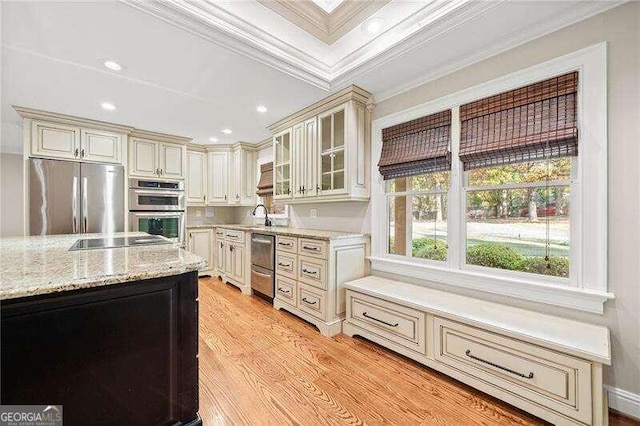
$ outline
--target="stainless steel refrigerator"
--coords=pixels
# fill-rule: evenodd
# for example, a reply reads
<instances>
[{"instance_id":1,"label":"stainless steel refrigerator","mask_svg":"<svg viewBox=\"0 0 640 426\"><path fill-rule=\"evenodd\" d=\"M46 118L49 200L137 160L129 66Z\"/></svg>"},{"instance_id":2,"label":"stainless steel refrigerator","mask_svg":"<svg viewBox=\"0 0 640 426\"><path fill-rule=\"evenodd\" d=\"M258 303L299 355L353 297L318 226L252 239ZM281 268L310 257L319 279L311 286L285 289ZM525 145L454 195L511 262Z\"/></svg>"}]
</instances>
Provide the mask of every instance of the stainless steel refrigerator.
<instances>
[{"instance_id":1,"label":"stainless steel refrigerator","mask_svg":"<svg viewBox=\"0 0 640 426\"><path fill-rule=\"evenodd\" d=\"M29 189L30 207L29 218L31 235L86 233L107 233L124 231L124 167L119 165L108 165L55 160L29 159Z\"/></svg>"}]
</instances>

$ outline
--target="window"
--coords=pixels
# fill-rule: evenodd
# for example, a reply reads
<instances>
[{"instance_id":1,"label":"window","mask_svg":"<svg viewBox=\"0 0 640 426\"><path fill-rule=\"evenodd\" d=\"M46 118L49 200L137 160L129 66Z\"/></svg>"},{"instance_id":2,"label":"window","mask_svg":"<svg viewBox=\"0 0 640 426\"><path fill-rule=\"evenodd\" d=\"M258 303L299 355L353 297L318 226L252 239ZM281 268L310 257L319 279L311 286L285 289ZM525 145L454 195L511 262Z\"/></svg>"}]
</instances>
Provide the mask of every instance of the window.
<instances>
[{"instance_id":1,"label":"window","mask_svg":"<svg viewBox=\"0 0 640 426\"><path fill-rule=\"evenodd\" d=\"M258 175L257 196L258 194L258 204L263 204L267 207L268 215L287 217L288 215L288 210L286 205L280 204L276 204L273 195L273 169L274 167L273 162L268 162L260 165ZM261 210L255 214L261 216L265 213Z\"/></svg>"},{"instance_id":2,"label":"window","mask_svg":"<svg viewBox=\"0 0 640 426\"><path fill-rule=\"evenodd\" d=\"M567 278L569 273L570 223L570 195L571 157L550 160L471 170L467 174L468 184L465 189L466 209L466 264Z\"/></svg>"},{"instance_id":3,"label":"window","mask_svg":"<svg viewBox=\"0 0 640 426\"><path fill-rule=\"evenodd\" d=\"M607 292L607 206L606 45L601 44L392 115L376 119L372 124L373 154L381 156L371 169L374 180L371 199L372 241L371 270L411 277L419 280L484 291L602 314L604 302L613 296ZM450 115L449 147L443 156L442 146L426 145L427 135L408 137L406 129L438 111L448 111ZM416 152L428 153L421 158L412 157ZM413 145L423 145L422 152ZM389 142L403 140L398 145Z\"/></svg>"}]
</instances>

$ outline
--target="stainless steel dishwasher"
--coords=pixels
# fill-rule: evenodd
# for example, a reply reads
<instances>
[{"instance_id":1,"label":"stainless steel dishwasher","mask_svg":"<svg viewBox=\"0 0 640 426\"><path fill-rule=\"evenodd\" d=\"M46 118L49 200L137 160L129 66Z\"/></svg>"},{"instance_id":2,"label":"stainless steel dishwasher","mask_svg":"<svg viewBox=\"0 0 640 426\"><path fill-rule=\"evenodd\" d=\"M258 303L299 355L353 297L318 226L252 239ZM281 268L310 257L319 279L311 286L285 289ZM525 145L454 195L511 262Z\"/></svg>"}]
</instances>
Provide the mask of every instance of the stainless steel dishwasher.
<instances>
[{"instance_id":1,"label":"stainless steel dishwasher","mask_svg":"<svg viewBox=\"0 0 640 426\"><path fill-rule=\"evenodd\" d=\"M251 270L251 286L253 294L272 302L275 294L275 237L271 235L253 233L251 240L251 259L252 263Z\"/></svg>"}]
</instances>

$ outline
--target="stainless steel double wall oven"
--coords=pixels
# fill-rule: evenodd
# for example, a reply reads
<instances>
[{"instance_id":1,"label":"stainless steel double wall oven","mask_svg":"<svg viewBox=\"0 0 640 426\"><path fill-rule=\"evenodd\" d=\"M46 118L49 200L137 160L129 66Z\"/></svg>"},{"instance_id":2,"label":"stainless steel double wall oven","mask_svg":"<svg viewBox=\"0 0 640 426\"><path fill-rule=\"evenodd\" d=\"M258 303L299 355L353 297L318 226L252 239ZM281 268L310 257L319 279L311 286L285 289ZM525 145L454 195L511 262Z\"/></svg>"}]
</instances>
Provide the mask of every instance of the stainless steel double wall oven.
<instances>
[{"instance_id":1,"label":"stainless steel double wall oven","mask_svg":"<svg viewBox=\"0 0 640 426\"><path fill-rule=\"evenodd\" d=\"M181 243L185 243L186 222L185 209L186 203L184 187L184 182L176 180L132 178L129 181L129 222L131 231L140 231L155 235L160 235Z\"/></svg>"}]
</instances>

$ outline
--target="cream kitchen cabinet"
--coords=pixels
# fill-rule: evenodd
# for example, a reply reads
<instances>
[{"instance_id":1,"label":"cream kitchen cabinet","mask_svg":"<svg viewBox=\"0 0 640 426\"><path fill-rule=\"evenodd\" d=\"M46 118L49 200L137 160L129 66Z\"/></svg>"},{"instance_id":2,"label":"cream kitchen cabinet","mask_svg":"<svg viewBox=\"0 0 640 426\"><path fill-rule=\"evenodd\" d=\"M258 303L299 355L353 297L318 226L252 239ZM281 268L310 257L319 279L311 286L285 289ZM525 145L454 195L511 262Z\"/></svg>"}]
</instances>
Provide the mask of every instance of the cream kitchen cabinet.
<instances>
[{"instance_id":1,"label":"cream kitchen cabinet","mask_svg":"<svg viewBox=\"0 0 640 426\"><path fill-rule=\"evenodd\" d=\"M131 176L144 177L158 177L180 179L185 178L186 162L186 146L182 145L164 143L146 139L132 138L130 142L130 161L129 172Z\"/></svg>"},{"instance_id":2,"label":"cream kitchen cabinet","mask_svg":"<svg viewBox=\"0 0 640 426\"><path fill-rule=\"evenodd\" d=\"M215 229L214 234L215 251L214 254L215 274L218 276L222 276L224 273L225 239L225 234L224 230L220 229Z\"/></svg>"},{"instance_id":3,"label":"cream kitchen cabinet","mask_svg":"<svg viewBox=\"0 0 640 426\"><path fill-rule=\"evenodd\" d=\"M38 121L31 121L31 156L59 159L67 159L83 161L121 164L122 160L122 144L126 137L124 134L98 129L87 128L54 122Z\"/></svg>"},{"instance_id":4,"label":"cream kitchen cabinet","mask_svg":"<svg viewBox=\"0 0 640 426\"><path fill-rule=\"evenodd\" d=\"M188 235L187 250L203 258L207 261L207 266L203 269L199 271L199 276L211 275L215 269L214 264L214 234L213 229L188 229Z\"/></svg>"},{"instance_id":5,"label":"cream kitchen cabinet","mask_svg":"<svg viewBox=\"0 0 640 426\"><path fill-rule=\"evenodd\" d=\"M331 238L327 241L309 237L278 236L276 238L276 283L274 305L275 309L284 309L315 325L324 336L331 337L341 332L343 320L345 316L345 291L342 285L347 281L363 277L367 274L366 257L368 240L364 235L342 235L338 238Z\"/></svg>"},{"instance_id":6,"label":"cream kitchen cabinet","mask_svg":"<svg viewBox=\"0 0 640 426\"><path fill-rule=\"evenodd\" d=\"M206 204L208 187L207 160L207 153L205 152L187 150L187 181L186 179L187 200L188 205L202 206Z\"/></svg>"},{"instance_id":7,"label":"cream kitchen cabinet","mask_svg":"<svg viewBox=\"0 0 640 426\"><path fill-rule=\"evenodd\" d=\"M223 259L222 264L218 269L222 280L239 288L245 294L251 294L249 278L250 265L249 260L250 259L248 246L246 242L247 238L244 231L219 228L217 231L223 230L224 234L224 240L221 245L219 240L216 250L219 258Z\"/></svg>"},{"instance_id":8,"label":"cream kitchen cabinet","mask_svg":"<svg viewBox=\"0 0 640 426\"><path fill-rule=\"evenodd\" d=\"M274 166L275 198L287 200L286 203L299 203L325 201L369 200L370 190L370 111L373 105L372 95L357 86L351 86L319 102L272 125L270 129L273 133L275 161Z\"/></svg>"},{"instance_id":9,"label":"cream kitchen cabinet","mask_svg":"<svg viewBox=\"0 0 640 426\"><path fill-rule=\"evenodd\" d=\"M219 150L208 152L208 174L207 189L208 193L207 200L208 204L218 205L223 204L225 205L229 203L229 153L228 149Z\"/></svg>"},{"instance_id":10,"label":"cream kitchen cabinet","mask_svg":"<svg viewBox=\"0 0 640 426\"><path fill-rule=\"evenodd\" d=\"M241 144L235 144L232 148L232 158L231 165L233 170L230 191L231 197L230 201L232 205L254 206L257 200L256 192L257 190L257 181L255 152L252 147L248 147Z\"/></svg>"}]
</instances>

